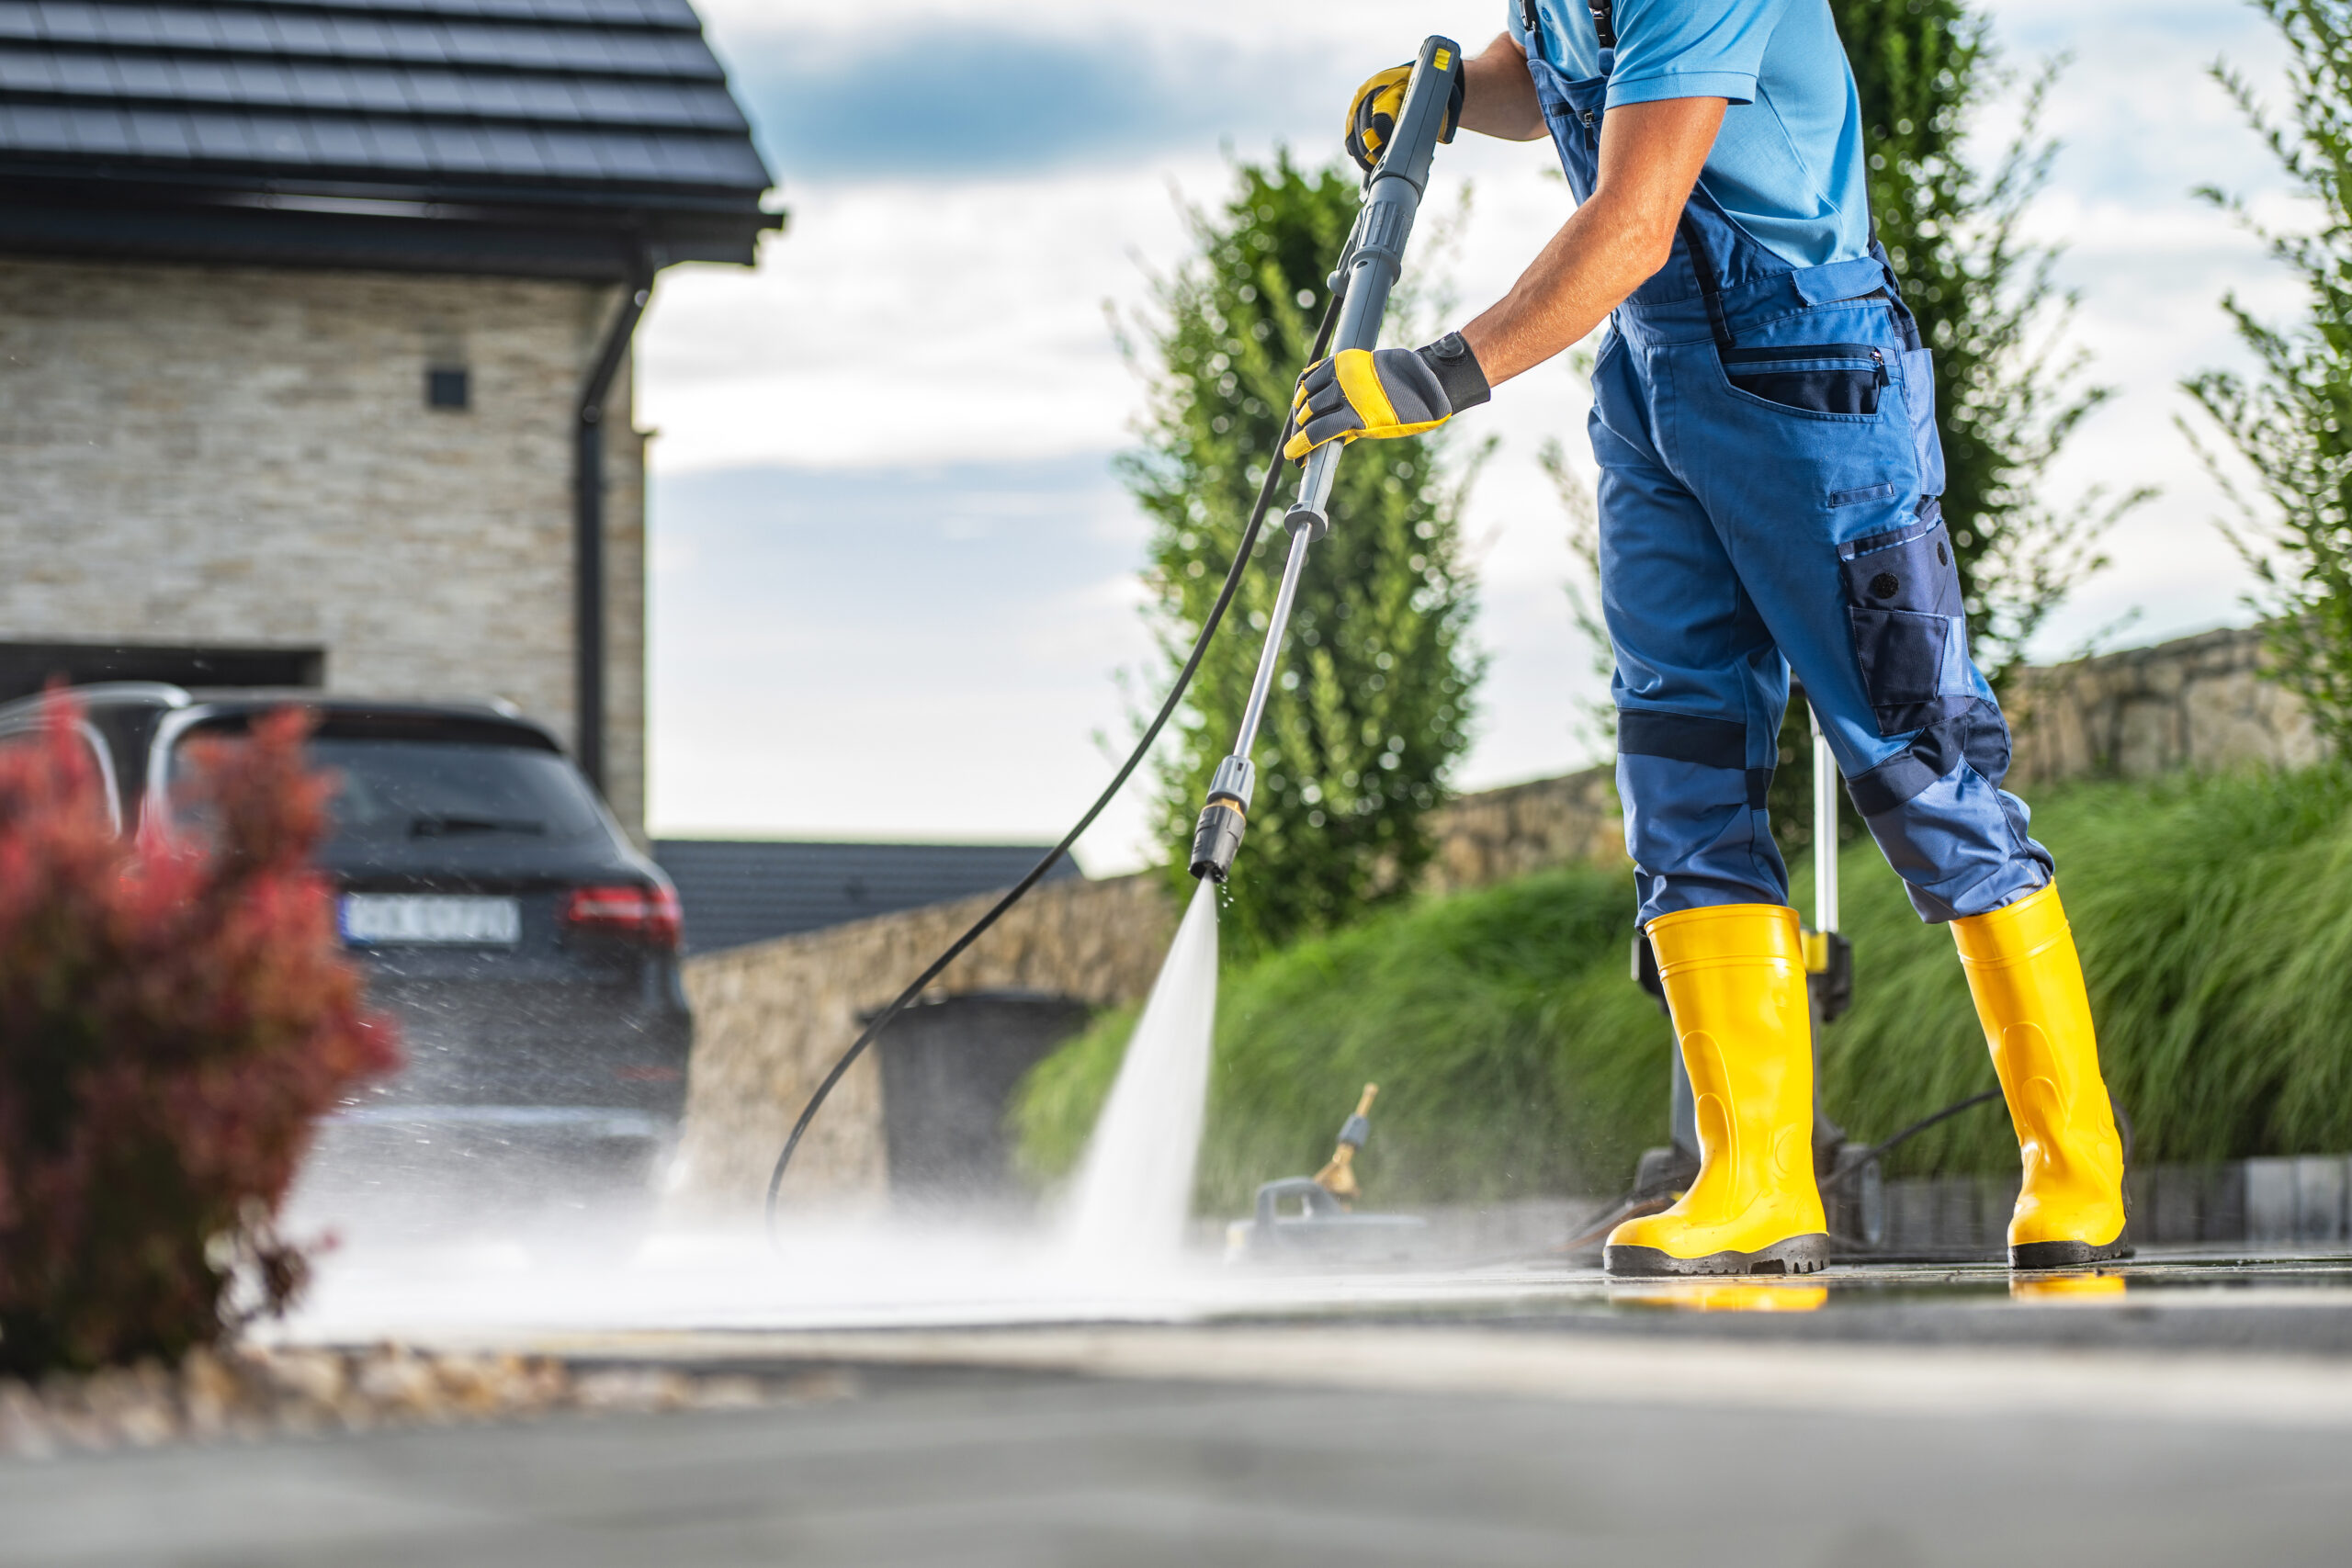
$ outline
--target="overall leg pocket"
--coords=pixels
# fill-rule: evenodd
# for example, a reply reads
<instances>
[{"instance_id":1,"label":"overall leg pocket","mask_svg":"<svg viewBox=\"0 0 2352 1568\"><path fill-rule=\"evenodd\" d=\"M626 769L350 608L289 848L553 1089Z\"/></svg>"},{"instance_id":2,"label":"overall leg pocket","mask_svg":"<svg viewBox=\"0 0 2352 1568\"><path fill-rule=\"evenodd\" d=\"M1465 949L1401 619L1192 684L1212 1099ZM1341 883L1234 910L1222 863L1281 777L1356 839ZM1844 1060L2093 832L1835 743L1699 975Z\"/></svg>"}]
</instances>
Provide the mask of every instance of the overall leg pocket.
<instances>
[{"instance_id":1,"label":"overall leg pocket","mask_svg":"<svg viewBox=\"0 0 2352 1568\"><path fill-rule=\"evenodd\" d=\"M1735 391L1784 408L1810 413L1872 417L1878 412L1881 393L1890 381L1883 350L1865 344L1827 344L1804 345L1721 349L1720 357L1724 378Z\"/></svg>"},{"instance_id":2,"label":"overall leg pocket","mask_svg":"<svg viewBox=\"0 0 2352 1568\"><path fill-rule=\"evenodd\" d=\"M1902 355L1903 396L1907 411L1920 478L1920 492L1929 496L1940 495L1945 484L1945 467L1936 419L1935 378L1929 350L1923 346L1905 350Z\"/></svg>"},{"instance_id":3,"label":"overall leg pocket","mask_svg":"<svg viewBox=\"0 0 2352 1568\"><path fill-rule=\"evenodd\" d=\"M1882 736L1902 735L1964 709L1974 700L1960 581L1948 535L1939 509L1930 502L1912 525L1840 545L1839 554L1853 645L1863 684Z\"/></svg>"}]
</instances>

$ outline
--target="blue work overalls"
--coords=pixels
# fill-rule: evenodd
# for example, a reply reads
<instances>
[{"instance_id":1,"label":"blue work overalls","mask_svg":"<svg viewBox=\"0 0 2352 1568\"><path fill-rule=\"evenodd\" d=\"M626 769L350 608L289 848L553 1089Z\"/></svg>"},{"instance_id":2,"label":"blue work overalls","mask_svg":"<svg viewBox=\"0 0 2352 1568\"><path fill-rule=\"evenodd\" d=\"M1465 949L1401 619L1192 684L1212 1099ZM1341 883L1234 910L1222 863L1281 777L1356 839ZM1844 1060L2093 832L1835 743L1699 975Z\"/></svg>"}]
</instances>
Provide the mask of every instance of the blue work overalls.
<instances>
[{"instance_id":1,"label":"blue work overalls","mask_svg":"<svg viewBox=\"0 0 2352 1568\"><path fill-rule=\"evenodd\" d=\"M1944 483L1929 356L1883 254L1797 268L1758 242L1703 190L1690 196L1668 262L1614 311L1595 363L1589 434L1597 464L1600 591L1616 660L1620 789L1644 920L1696 906L1787 902L1787 874L1764 810L1792 668L1821 722L1856 806L1924 919L1942 921L1999 908L2048 882L2052 858L2029 836L2025 805L2000 789L2011 750L2007 722L1969 654L1959 580L1938 500ZM1578 201L1592 194L1611 51L1600 53L1601 75L1575 81L1544 59L1533 0L1521 0L1536 95Z\"/></svg>"}]
</instances>

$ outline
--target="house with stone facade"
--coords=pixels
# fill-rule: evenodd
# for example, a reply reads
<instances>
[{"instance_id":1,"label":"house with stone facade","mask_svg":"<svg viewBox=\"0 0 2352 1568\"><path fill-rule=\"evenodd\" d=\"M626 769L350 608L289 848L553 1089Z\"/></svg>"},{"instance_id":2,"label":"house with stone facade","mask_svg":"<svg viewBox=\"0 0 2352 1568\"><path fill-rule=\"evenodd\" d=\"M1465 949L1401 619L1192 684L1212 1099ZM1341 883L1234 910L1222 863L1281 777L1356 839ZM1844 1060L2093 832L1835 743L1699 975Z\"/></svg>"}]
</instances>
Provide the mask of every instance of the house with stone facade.
<instances>
[{"instance_id":1,"label":"house with stone facade","mask_svg":"<svg viewBox=\"0 0 2352 1568\"><path fill-rule=\"evenodd\" d=\"M630 338L660 271L681 262L747 265L782 218L763 207L771 180L688 0L237 0L200 5L126 0L0 0L0 701L61 678L312 686L382 696L501 695L558 730L633 830L643 803L643 434L632 423Z\"/></svg>"}]
</instances>

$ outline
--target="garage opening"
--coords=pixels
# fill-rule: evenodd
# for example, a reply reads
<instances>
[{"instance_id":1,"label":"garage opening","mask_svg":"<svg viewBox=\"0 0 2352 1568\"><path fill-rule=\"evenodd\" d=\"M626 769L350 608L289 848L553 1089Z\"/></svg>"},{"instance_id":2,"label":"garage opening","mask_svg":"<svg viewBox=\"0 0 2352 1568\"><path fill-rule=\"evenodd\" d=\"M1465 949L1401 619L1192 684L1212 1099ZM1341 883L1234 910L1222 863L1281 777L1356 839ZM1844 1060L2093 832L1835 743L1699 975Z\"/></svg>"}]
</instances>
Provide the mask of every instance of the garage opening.
<instances>
[{"instance_id":1,"label":"garage opening","mask_svg":"<svg viewBox=\"0 0 2352 1568\"><path fill-rule=\"evenodd\" d=\"M53 679L74 686L105 682L146 681L196 687L321 687L324 683L325 653L322 649L49 642L0 642L0 703L42 691Z\"/></svg>"}]
</instances>

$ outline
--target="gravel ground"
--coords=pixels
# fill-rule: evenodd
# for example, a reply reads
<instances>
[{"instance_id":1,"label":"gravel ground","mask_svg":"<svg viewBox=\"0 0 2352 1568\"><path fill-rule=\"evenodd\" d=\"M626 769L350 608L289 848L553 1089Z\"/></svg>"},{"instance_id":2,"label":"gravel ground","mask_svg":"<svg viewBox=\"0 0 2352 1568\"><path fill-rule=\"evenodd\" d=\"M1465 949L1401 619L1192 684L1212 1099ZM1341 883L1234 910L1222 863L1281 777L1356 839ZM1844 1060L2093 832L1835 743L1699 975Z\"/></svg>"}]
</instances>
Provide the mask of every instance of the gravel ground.
<instances>
[{"instance_id":1,"label":"gravel ground","mask_svg":"<svg viewBox=\"0 0 2352 1568\"><path fill-rule=\"evenodd\" d=\"M858 1392L850 1373L826 1370L789 1371L768 1376L639 1366L575 1363L548 1356L438 1353L388 1343L362 1349L239 1348L193 1353L175 1370L154 1362L84 1376L55 1375L37 1384L0 1379L0 1456L40 1460L62 1452L152 1448L177 1442L242 1440L414 1426L526 1420L559 1413L613 1414L739 1409L841 1399Z\"/></svg>"}]
</instances>

